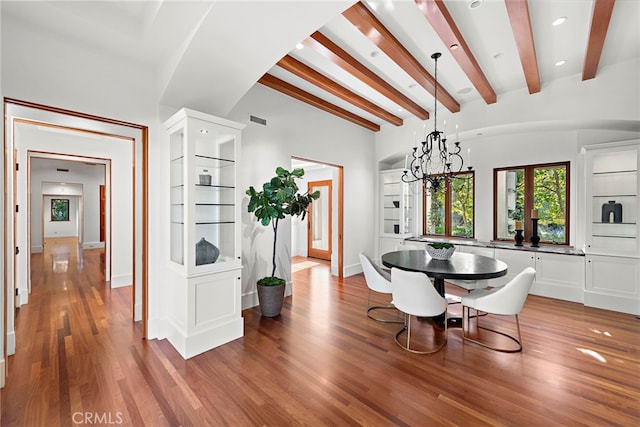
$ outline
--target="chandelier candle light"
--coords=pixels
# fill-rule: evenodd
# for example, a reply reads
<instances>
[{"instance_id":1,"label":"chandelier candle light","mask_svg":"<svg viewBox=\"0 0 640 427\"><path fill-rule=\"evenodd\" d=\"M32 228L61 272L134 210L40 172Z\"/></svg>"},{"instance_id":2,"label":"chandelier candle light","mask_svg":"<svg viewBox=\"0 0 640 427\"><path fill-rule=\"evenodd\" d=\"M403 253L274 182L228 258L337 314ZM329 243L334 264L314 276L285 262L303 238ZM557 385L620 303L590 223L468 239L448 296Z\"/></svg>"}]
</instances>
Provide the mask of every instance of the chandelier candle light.
<instances>
[{"instance_id":1,"label":"chandelier candle light","mask_svg":"<svg viewBox=\"0 0 640 427\"><path fill-rule=\"evenodd\" d=\"M416 141L416 135L414 131L414 147L411 154L405 157L405 166L402 181L408 183L422 181L424 190L429 189L433 192L437 192L444 180L449 181L462 171L464 162L461 152L461 148L458 133L458 128L456 124L456 141L452 144L447 145L446 130L446 120L443 124L444 131L437 130L437 94L438 90L437 75L437 63L442 53L436 52L430 56L435 62L435 69L434 78L435 82L434 99L434 128L432 132L426 133L426 124L424 128L424 139L419 147ZM467 160L470 165L470 148L467 152ZM472 171L472 166L467 166L468 171Z\"/></svg>"}]
</instances>

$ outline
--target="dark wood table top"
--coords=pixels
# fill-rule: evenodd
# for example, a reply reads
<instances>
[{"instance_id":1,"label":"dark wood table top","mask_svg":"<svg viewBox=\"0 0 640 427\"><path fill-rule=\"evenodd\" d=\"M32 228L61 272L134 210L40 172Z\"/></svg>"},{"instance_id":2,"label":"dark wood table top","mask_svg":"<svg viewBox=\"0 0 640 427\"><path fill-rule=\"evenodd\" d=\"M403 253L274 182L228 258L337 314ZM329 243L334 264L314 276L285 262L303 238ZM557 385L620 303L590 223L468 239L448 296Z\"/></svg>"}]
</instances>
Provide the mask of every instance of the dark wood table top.
<instances>
[{"instance_id":1,"label":"dark wood table top","mask_svg":"<svg viewBox=\"0 0 640 427\"><path fill-rule=\"evenodd\" d=\"M450 279L471 280L490 279L500 277L506 275L507 271L507 264L494 258L467 253L455 252L449 260L434 260L427 254L425 250L404 250L387 253L382 256L382 261L383 265L390 268L395 267L409 271L422 272L436 279Z\"/></svg>"}]
</instances>

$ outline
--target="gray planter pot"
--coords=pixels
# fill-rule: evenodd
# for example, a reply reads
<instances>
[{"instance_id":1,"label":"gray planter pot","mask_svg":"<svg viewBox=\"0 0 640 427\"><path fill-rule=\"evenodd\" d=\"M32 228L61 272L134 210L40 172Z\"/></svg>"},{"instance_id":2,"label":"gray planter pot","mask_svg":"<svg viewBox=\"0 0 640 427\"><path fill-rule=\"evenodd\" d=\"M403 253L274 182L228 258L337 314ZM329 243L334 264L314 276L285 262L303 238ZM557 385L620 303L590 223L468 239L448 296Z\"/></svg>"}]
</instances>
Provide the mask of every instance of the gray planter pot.
<instances>
[{"instance_id":1,"label":"gray planter pot","mask_svg":"<svg viewBox=\"0 0 640 427\"><path fill-rule=\"evenodd\" d=\"M257 290L260 308L263 316L268 317L274 317L279 316L282 309L285 289L285 284L275 286L257 286Z\"/></svg>"}]
</instances>

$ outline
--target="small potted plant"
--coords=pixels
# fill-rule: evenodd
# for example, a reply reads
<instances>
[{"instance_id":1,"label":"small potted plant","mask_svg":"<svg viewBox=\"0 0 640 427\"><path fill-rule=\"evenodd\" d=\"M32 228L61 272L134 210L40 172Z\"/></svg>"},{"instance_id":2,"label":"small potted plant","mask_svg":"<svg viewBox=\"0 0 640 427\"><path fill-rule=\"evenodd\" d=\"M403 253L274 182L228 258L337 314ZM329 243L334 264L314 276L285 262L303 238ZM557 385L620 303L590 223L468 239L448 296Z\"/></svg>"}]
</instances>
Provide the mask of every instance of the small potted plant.
<instances>
[{"instance_id":1,"label":"small potted plant","mask_svg":"<svg viewBox=\"0 0 640 427\"><path fill-rule=\"evenodd\" d=\"M299 167L290 171L278 166L275 177L263 184L262 191L258 191L252 186L245 192L249 197L248 212L253 213L263 226L271 225L273 230L272 274L257 281L257 292L262 315L266 317L274 317L279 315L282 307L286 280L276 276L276 254L277 234L279 221L289 216L300 216L303 220L312 201L320 198L320 192L299 194L296 179L304 177L304 170Z\"/></svg>"},{"instance_id":2,"label":"small potted plant","mask_svg":"<svg viewBox=\"0 0 640 427\"><path fill-rule=\"evenodd\" d=\"M434 242L427 244L426 249L429 254L433 259L438 260L448 260L453 254L455 250L455 246L453 244L445 242Z\"/></svg>"}]
</instances>

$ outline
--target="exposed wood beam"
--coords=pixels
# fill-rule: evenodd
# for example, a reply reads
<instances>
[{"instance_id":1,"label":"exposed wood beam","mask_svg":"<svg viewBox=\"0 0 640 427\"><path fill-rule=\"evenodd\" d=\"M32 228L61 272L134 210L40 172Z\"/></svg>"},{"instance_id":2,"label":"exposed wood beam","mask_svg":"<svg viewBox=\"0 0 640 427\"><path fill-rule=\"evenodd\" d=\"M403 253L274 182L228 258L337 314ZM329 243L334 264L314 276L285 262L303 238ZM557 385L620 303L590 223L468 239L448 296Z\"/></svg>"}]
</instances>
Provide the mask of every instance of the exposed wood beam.
<instances>
[{"instance_id":1,"label":"exposed wood beam","mask_svg":"<svg viewBox=\"0 0 640 427\"><path fill-rule=\"evenodd\" d=\"M370 70L320 32L316 32L308 38L302 44L320 54L334 64L338 66L403 108L422 120L426 120L430 117L428 111L423 108Z\"/></svg>"},{"instance_id":2,"label":"exposed wood beam","mask_svg":"<svg viewBox=\"0 0 640 427\"><path fill-rule=\"evenodd\" d=\"M450 48L449 50L471 82L483 98L488 105L497 102L497 97L495 92L485 75L451 16L442 0L415 0L420 9L446 46ZM453 46L458 46L455 48L451 48Z\"/></svg>"},{"instance_id":3,"label":"exposed wood beam","mask_svg":"<svg viewBox=\"0 0 640 427\"><path fill-rule=\"evenodd\" d=\"M605 40L613 10L615 0L595 0L593 6L592 18L588 44L583 67L582 81L594 78L596 74Z\"/></svg>"},{"instance_id":4,"label":"exposed wood beam","mask_svg":"<svg viewBox=\"0 0 640 427\"><path fill-rule=\"evenodd\" d=\"M294 86L270 74L264 74L257 82L308 104L358 125L366 128L375 132L380 131L380 126L377 124L356 115L342 108L328 102L316 96Z\"/></svg>"},{"instance_id":5,"label":"exposed wood beam","mask_svg":"<svg viewBox=\"0 0 640 427\"><path fill-rule=\"evenodd\" d=\"M397 126L401 126L403 122L402 118L396 116L363 97L353 92L291 56L287 55L277 63L278 66L292 73L318 87L369 113Z\"/></svg>"},{"instance_id":6,"label":"exposed wood beam","mask_svg":"<svg viewBox=\"0 0 640 427\"><path fill-rule=\"evenodd\" d=\"M520 57L523 70L530 94L539 92L541 87L533 34L527 0L505 0L505 4Z\"/></svg>"},{"instance_id":7,"label":"exposed wood beam","mask_svg":"<svg viewBox=\"0 0 640 427\"><path fill-rule=\"evenodd\" d=\"M358 2L344 12L343 16L353 24L360 31L418 83L430 93L434 96L435 90L435 80L410 53L370 11L364 4ZM444 88L438 87L438 101L451 112L456 112L460 111L460 105Z\"/></svg>"}]
</instances>

